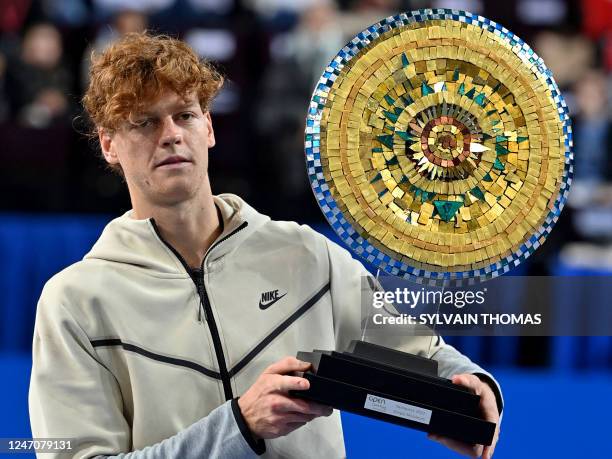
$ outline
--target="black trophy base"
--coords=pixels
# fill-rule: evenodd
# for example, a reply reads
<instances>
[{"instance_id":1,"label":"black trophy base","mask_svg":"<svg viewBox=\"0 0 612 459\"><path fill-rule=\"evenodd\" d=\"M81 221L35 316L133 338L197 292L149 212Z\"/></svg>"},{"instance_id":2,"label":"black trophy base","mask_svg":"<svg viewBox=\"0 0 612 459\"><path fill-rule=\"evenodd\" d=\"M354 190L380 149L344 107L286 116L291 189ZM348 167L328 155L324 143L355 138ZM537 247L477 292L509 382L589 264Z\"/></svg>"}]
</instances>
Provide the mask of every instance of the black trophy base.
<instances>
[{"instance_id":1,"label":"black trophy base","mask_svg":"<svg viewBox=\"0 0 612 459\"><path fill-rule=\"evenodd\" d=\"M304 377L310 381L310 388L306 391L292 391L290 395L321 403L341 410L451 438L470 444L491 445L496 425L482 419L479 406L480 398L465 387L453 384L450 380L438 377L436 361L361 341L353 341L346 352L323 351L299 352L296 358L312 363L312 369L304 373Z\"/></svg>"}]
</instances>

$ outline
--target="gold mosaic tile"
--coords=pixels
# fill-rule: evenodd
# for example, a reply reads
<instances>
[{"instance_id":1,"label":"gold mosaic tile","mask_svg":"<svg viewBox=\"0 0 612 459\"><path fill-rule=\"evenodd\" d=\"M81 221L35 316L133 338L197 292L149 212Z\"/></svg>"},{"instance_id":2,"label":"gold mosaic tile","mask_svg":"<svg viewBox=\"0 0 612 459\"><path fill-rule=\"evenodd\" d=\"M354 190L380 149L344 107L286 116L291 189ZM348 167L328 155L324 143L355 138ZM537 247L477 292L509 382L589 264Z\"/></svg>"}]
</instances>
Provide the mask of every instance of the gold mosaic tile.
<instances>
[{"instance_id":1,"label":"gold mosaic tile","mask_svg":"<svg viewBox=\"0 0 612 459\"><path fill-rule=\"evenodd\" d=\"M306 127L306 153L311 183L322 209L332 226L351 248L374 264L397 275L438 279L487 278L504 272L528 256L552 228L564 203L572 174L571 129L564 101L543 62L517 37L493 22L465 13L458 15L448 10L427 10L396 16L394 21L386 20L367 29L352 41L353 47L344 48L325 71L313 95Z\"/></svg>"}]
</instances>

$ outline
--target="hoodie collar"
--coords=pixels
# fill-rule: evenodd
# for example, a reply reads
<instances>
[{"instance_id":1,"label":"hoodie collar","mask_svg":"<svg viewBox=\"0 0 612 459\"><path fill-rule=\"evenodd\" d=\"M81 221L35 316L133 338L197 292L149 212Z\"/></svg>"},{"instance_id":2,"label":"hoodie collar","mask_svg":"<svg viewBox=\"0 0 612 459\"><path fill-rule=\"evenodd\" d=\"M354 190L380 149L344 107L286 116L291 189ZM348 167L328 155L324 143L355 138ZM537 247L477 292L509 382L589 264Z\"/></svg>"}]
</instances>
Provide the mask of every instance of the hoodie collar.
<instances>
[{"instance_id":1,"label":"hoodie collar","mask_svg":"<svg viewBox=\"0 0 612 459\"><path fill-rule=\"evenodd\" d=\"M174 250L163 242L155 230L153 219L138 220L131 218L132 210L113 220L106 226L98 240L84 259L95 259L130 265L148 270L158 275L174 277L185 277L189 274ZM206 254L204 259L213 260L223 257L234 250L247 238L269 220L267 216L260 214L239 197L231 194L223 194L213 197L223 221L223 231L213 243Z\"/></svg>"}]
</instances>

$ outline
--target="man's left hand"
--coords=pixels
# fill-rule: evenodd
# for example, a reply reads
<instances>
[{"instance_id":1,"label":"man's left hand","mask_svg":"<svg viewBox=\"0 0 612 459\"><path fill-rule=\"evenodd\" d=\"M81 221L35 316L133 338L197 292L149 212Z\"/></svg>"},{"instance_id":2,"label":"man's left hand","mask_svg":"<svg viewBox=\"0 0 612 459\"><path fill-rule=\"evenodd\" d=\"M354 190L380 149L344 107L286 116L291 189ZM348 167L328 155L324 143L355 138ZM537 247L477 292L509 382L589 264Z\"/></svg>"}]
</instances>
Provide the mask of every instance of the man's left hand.
<instances>
[{"instance_id":1,"label":"man's left hand","mask_svg":"<svg viewBox=\"0 0 612 459\"><path fill-rule=\"evenodd\" d=\"M472 389L473 392L481 397L480 406L484 420L496 423L496 428L493 440L491 446L475 445L467 444L450 438L432 434L428 434L428 438L438 442L451 449L463 455L474 458L482 456L483 459L491 459L499 436L499 414L495 396L490 386L475 375L471 374L460 374L452 377L452 382Z\"/></svg>"}]
</instances>

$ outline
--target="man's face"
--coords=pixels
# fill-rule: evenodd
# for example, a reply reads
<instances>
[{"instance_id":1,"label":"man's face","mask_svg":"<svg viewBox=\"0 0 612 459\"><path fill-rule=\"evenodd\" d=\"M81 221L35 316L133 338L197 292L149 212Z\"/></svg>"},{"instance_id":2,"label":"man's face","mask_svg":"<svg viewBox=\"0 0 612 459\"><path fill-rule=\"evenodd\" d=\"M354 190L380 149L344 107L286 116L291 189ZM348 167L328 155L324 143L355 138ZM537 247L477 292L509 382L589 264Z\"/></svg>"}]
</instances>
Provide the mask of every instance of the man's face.
<instances>
[{"instance_id":1,"label":"man's face","mask_svg":"<svg viewBox=\"0 0 612 459\"><path fill-rule=\"evenodd\" d=\"M190 93L185 100L172 91L166 91L156 100L146 107L144 111L135 115L132 121L126 121L112 135L101 131L100 136L101 147L106 160L111 164L120 164L127 182L133 204L167 207L186 201L196 196L207 176L208 158L208 148L214 146L215 142L211 119L208 112L203 113L196 96Z\"/></svg>"}]
</instances>

